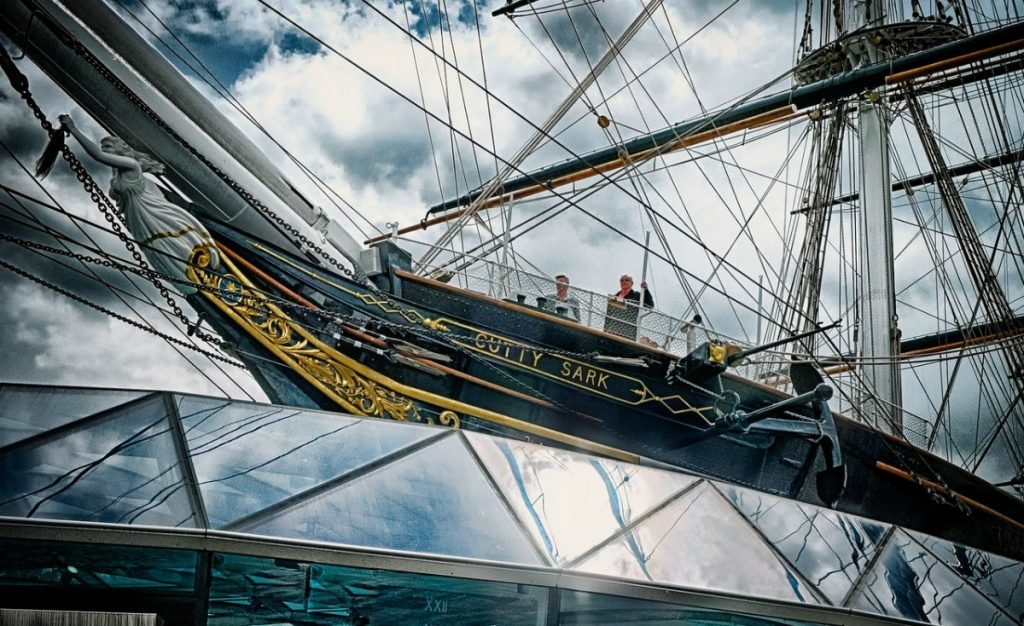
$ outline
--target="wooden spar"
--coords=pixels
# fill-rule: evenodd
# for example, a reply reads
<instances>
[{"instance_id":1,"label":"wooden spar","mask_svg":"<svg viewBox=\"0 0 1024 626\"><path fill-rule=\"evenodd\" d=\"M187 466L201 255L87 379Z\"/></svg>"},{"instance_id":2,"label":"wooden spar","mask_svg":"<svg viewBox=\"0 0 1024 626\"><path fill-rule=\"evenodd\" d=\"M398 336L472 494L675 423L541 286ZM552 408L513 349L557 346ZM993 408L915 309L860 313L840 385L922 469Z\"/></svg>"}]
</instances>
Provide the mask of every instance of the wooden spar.
<instances>
[{"instance_id":1,"label":"wooden spar","mask_svg":"<svg viewBox=\"0 0 1024 626\"><path fill-rule=\"evenodd\" d=\"M718 121L717 128L792 104L802 110L847 97L884 85L887 77L922 68L929 68L929 72L939 72L938 63L954 62L962 64L1007 52L1006 42L1024 39L1024 20L901 57L850 71L809 84L747 102L675 125L669 128L633 138L618 146L610 146L571 160L547 166L504 184L506 198L519 199L521 190L532 189L536 193L561 181L571 181L570 176L581 170L595 170L607 162L621 163L620 158L623 150L633 158L647 150L656 149L699 130L703 131ZM434 214L457 210L474 201L480 194L480 189L430 207L429 213Z\"/></svg>"},{"instance_id":2,"label":"wooden spar","mask_svg":"<svg viewBox=\"0 0 1024 626\"><path fill-rule=\"evenodd\" d=\"M900 83L947 69L973 62L1016 51L1024 47L1024 39L1017 40L958 56L890 75L885 78L885 84L890 85Z\"/></svg>"},{"instance_id":3,"label":"wooden spar","mask_svg":"<svg viewBox=\"0 0 1024 626\"><path fill-rule=\"evenodd\" d=\"M1014 526L1024 529L1024 524L971 498L958 493L941 484L929 480L888 464L881 461L876 461L876 467L880 470L901 478L910 482L919 484L924 487L949 496L961 501L969 506L984 512Z\"/></svg>"},{"instance_id":4,"label":"wooden spar","mask_svg":"<svg viewBox=\"0 0 1024 626\"><path fill-rule=\"evenodd\" d=\"M253 275L266 282L295 302L312 310L319 310L318 306L308 300L292 290L241 256L222 241L217 241L217 248L229 256L231 260L242 267Z\"/></svg>"},{"instance_id":5,"label":"wooden spar","mask_svg":"<svg viewBox=\"0 0 1024 626\"><path fill-rule=\"evenodd\" d=\"M435 369L440 372L501 393L548 408L557 408L551 403L470 375L432 360L399 349L395 351L426 366ZM320 307L293 291L234 251L222 241L217 241L217 247L235 262L253 275L266 282L297 303L314 311L319 311ZM339 328L348 335L379 349L389 349L390 347L386 341L360 331L345 324L339 324ZM589 415L578 414L587 419L597 422L602 420Z\"/></svg>"},{"instance_id":6,"label":"wooden spar","mask_svg":"<svg viewBox=\"0 0 1024 626\"><path fill-rule=\"evenodd\" d=\"M660 155L697 145L741 131L752 130L773 124L785 122L806 114L795 111L795 107L789 105L721 126L690 135L682 136L663 147L649 149L633 155L622 155L618 159L544 183L540 182L534 186L516 192L495 197L483 203L476 209L468 208L425 220L397 231L398 236L416 231L460 217L471 210L486 210L517 200L534 195L599 174L615 170L628 165L642 162ZM371 244L391 238L390 234L367 239L364 243Z\"/></svg>"},{"instance_id":7,"label":"wooden spar","mask_svg":"<svg viewBox=\"0 0 1024 626\"><path fill-rule=\"evenodd\" d=\"M1016 150L1009 152L965 163L947 168L948 176L956 177L1014 164L1024 160L1024 151ZM934 171L909 178L893 183L891 188L893 192L925 185L935 182L936 176ZM833 199L831 206L859 199L859 192L854 192Z\"/></svg>"},{"instance_id":8,"label":"wooden spar","mask_svg":"<svg viewBox=\"0 0 1024 626\"><path fill-rule=\"evenodd\" d=\"M500 204L517 200L588 178L592 176L639 163L664 154L710 141L736 132L754 129L792 119L803 113L796 113L794 105L787 105L755 116L691 135L682 136L664 146L650 149L633 154L621 153L617 159L546 182L539 182L533 186L483 203L482 208L492 208Z\"/></svg>"},{"instance_id":9,"label":"wooden spar","mask_svg":"<svg viewBox=\"0 0 1024 626\"><path fill-rule=\"evenodd\" d=\"M1021 329L1011 329L1006 332L986 335L919 349L900 353L896 358L903 360L940 353L990 342L1016 336L1021 334ZM835 375L856 369L856 363L847 363L824 369L826 375Z\"/></svg>"},{"instance_id":10,"label":"wooden spar","mask_svg":"<svg viewBox=\"0 0 1024 626\"><path fill-rule=\"evenodd\" d=\"M521 172L519 167L527 157L535 151L546 140L552 140L551 133L556 125L583 96L587 89L596 82L598 77L620 54L664 0L646 0L643 10L631 23L595 64L590 71L564 99L543 124L539 127L516 153L480 191L476 198L471 201L467 210L458 216L459 222L451 226L417 262L417 267L421 269L433 262L444 247L453 240L472 216L479 211L492 195L500 192L505 181L516 172Z\"/></svg>"},{"instance_id":11,"label":"wooden spar","mask_svg":"<svg viewBox=\"0 0 1024 626\"><path fill-rule=\"evenodd\" d=\"M530 4L538 0L513 0L515 1L510 1L505 5L495 10L490 14L494 17L513 12L514 10Z\"/></svg>"}]
</instances>

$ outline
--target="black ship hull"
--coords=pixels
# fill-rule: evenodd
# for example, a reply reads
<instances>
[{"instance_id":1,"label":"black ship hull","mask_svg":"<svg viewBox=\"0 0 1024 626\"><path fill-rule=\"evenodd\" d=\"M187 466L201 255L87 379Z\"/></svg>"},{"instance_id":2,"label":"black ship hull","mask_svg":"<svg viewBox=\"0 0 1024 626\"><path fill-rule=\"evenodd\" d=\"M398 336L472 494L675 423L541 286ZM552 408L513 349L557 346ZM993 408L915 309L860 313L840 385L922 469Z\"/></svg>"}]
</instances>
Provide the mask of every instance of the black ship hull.
<instances>
[{"instance_id":1,"label":"black ship hull","mask_svg":"<svg viewBox=\"0 0 1024 626\"><path fill-rule=\"evenodd\" d=\"M332 365L306 366L281 352L272 323L252 323L232 313L221 290L208 289L190 299L219 332L238 344L238 352L275 402L403 420L415 420L585 451L656 466L669 466L934 534L1016 558L1024 558L1024 506L1009 495L938 457L841 415L820 416L809 403L772 409L793 399L772 388L741 378L722 367L700 370L688 379L673 375L685 359L526 305L495 299L391 267L379 279L376 287L327 271L300 258L214 224L222 248L249 270L241 271L293 327L308 333L297 345ZM777 429L722 428L723 420L767 410ZM798 423L818 425L818 436L787 429Z\"/></svg>"}]
</instances>

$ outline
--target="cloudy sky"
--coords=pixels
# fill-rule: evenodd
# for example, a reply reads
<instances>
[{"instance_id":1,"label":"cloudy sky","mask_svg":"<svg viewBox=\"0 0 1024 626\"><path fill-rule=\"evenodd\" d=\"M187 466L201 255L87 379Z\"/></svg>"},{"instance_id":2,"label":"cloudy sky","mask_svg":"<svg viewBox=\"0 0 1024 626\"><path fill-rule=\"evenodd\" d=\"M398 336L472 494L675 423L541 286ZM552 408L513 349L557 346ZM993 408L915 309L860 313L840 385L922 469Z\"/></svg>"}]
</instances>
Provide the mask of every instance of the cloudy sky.
<instances>
[{"instance_id":1,"label":"cloudy sky","mask_svg":"<svg viewBox=\"0 0 1024 626\"><path fill-rule=\"evenodd\" d=\"M294 185L359 238L387 229L386 223L415 224L430 206L481 185L504 160L516 153L641 10L641 0L607 0L566 11L545 0L537 3L538 15L509 19L489 16L498 3L411 0L407 2L314 0L262 3L255 0L108 1L127 23L176 64L193 84L279 165ZM782 275L795 258L802 218L791 213L807 195L800 186L813 156L802 119L791 124L754 133L690 149L639 169L645 176L625 176L515 241L515 251L543 274L568 273L578 287L601 293L614 291L619 273L641 274L645 255L639 244L652 229L651 214L660 215L667 251L654 231L647 275L661 309L688 317L693 293L714 327L739 338L754 339L759 296L768 315L782 290ZM671 1L658 8L621 55L554 128L553 137L518 166L527 171L697 116L763 90L766 95L787 88L807 4L802 0L717 0L710 2ZM65 264L8 242L0 242L0 259L105 310L94 309L6 268L0 268L2 343L0 381L170 389L239 397L264 397L245 372L165 341L107 314L107 310L186 341L180 324L153 308L168 308L150 286L106 269L65 260ZM42 151L44 135L24 104L4 82L0 88L0 183L16 192L0 191L2 232L53 244L39 229L54 228L124 257L124 248L111 236L60 213L102 224L103 217L63 162L41 183L24 171ZM909 337L937 330L944 321L922 267L930 265L926 246L913 244L918 230L897 228L897 248L908 272L898 277L907 306L901 313ZM104 130L26 58L17 63L48 117L69 111L87 133L100 138ZM853 267L847 262L826 273L821 321L852 317L847 285ZM516 205L509 219L520 224L555 203L540 201ZM436 228L404 244L419 258L443 231ZM472 226L451 245L468 250L484 235L483 226ZM110 174L73 145L92 175L105 187ZM844 157L838 188L851 189L855 163ZM326 194L281 151L285 149L329 187ZM851 214L838 212L832 228L854 231ZM851 255L837 239L827 254L840 259ZM910 392L924 410L932 388ZM909 204L896 206L897 218L913 221ZM812 20L815 40L823 34L816 8ZM923 164L902 162L901 170L914 174ZM498 230L502 216L494 211L486 219ZM596 123L598 114L613 120L606 130ZM709 279L713 288L703 290L693 276ZM730 259L724 267L705 251ZM853 329L847 324L838 339L849 339Z\"/></svg>"},{"instance_id":2,"label":"cloudy sky","mask_svg":"<svg viewBox=\"0 0 1024 626\"><path fill-rule=\"evenodd\" d=\"M296 185L361 238L395 221L405 225L419 221L427 207L476 187L496 170L495 153L506 159L515 153L639 12L643 4L633 0L515 20L490 17L492 7L467 3L342 3L318 0L273 4L287 19L252 0L218 0L206 2L110 2L128 23L178 65L194 84L280 165ZM793 59L793 8L780 3L722 2L718 3L671 3L654 14L617 64L613 64L556 128L556 141L542 147L519 167L525 170L568 158L644 131L686 119L759 86L783 72ZM230 365L220 374L201 355L172 349L161 340L5 269L0 277L9 305L0 313L5 319L4 358L0 375L5 380L186 389L235 395L254 388ZM597 195L587 209L608 222L610 229L571 209L516 243L518 251L544 274L569 273L577 285L600 292L612 291L621 272L640 274L644 253L635 243L623 242L614 227L639 242L649 227L634 193ZM90 221L102 222L102 216L62 162L42 184L23 171L40 154L44 136L29 111L5 83L0 95L3 169L3 184ZM154 315L152 290L106 270L99 275L129 293L117 295L82 273L103 270L68 262L69 268L6 242L3 251L10 263L109 310L154 324L160 331L174 334L178 325ZM74 224L54 210L3 192L4 231L41 241L38 223L76 233ZM89 135L101 137L104 131L26 58L17 65L29 77L32 93L50 118L70 111ZM662 303L680 305L680 288L669 269L654 260L649 271L652 287L663 291ZM278 142L332 188L324 195L281 154ZM86 225L99 246L124 254L122 244ZM105 187L106 170L82 155L91 174ZM606 133L594 122L598 113L616 120ZM477 227L456 241L470 246L481 231ZM524 220L540 209L526 205L512 220ZM240 109L260 123L265 133L243 118ZM416 237L431 242L439 231ZM417 257L426 249L409 243ZM216 92L229 93L237 107ZM654 63L668 54L671 63Z\"/></svg>"}]
</instances>

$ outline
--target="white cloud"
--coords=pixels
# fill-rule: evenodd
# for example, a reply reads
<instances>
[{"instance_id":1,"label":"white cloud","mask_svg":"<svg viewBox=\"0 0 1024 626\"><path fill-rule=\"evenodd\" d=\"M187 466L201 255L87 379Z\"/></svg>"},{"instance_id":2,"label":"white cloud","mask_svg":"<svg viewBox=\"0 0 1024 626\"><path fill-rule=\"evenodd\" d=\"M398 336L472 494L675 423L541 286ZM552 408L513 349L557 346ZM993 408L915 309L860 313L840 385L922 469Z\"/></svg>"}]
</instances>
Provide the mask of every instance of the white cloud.
<instances>
[{"instance_id":1,"label":"white cloud","mask_svg":"<svg viewBox=\"0 0 1024 626\"><path fill-rule=\"evenodd\" d=\"M277 16L250 0L219 0L202 3L151 3L156 13L181 34L222 42L225 56L237 55L233 95L286 147L378 226L398 219L404 226L419 220L428 205L476 186L494 172L495 159L434 121L428 127L417 103L482 144L508 159L535 131L532 125L540 125L571 88L551 71L582 78L590 68L575 42L578 28L591 63L603 52L604 36L586 16L596 9L613 38L640 11L641 1L599 3L575 10L572 23L553 14L542 24L571 50L561 58L539 22L529 17L514 23L482 14L479 34L475 25L453 22L450 31L432 30L424 40L467 74L463 78L362 3L308 0L278 4L298 23L413 102L406 101L329 50L295 44L303 36ZM705 23L727 4L666 3L626 50L556 128L558 140L570 150L548 143L522 166L528 170L699 115L782 74L793 61L794 16L769 11L771 3L738 5L705 29ZM697 232L703 244L748 274L745 278L729 267L720 268L712 283L749 307L757 307L757 276L766 275L765 307L787 287L774 279L784 257L798 254L803 217L790 215L807 192L768 181L780 173L792 184L802 183L812 156L801 146L786 169L779 168L799 137L800 127L746 147L736 147L700 162L674 168L676 186L623 177L620 189L602 191L583 201L584 208L639 241L651 226L639 208L641 197L666 217L666 236L684 270L707 277L718 264L702 247L675 229ZM40 377L64 381L202 388L206 383L156 341L31 290L17 289L18 313L28 318L11 341L36 348L28 361ZM571 208L549 224L516 242L516 249L548 273L568 272L577 286L600 292L611 291L620 272L640 273L642 250ZM268 140L222 101L217 102L309 197L338 217L330 202ZM38 150L42 140L16 99L0 100L0 132ZM652 259L648 275L661 307L680 313L688 305L668 264ZM851 268L826 274L823 318L848 312ZM99 216L66 174L56 173L49 183L74 213L95 219ZM727 297L707 291L701 300L712 321L731 333L740 330ZM33 89L50 111L76 110L38 71L29 70ZM932 261L919 245L902 257L901 286ZM414 30L420 2L372 4L404 27L408 9ZM690 72L686 77L673 60L651 65L699 29L703 30L676 53ZM712 151L719 144L709 143L666 157L672 164ZM854 232L854 214L838 213L829 235ZM905 300L919 307L935 294L921 284ZM844 161L840 188L849 189L856 163ZM969 135L951 130L950 161ZM835 237L827 254L854 257L854 253ZM469 79L484 83L483 54L487 87L508 106L486 97ZM614 123L606 135L595 123L595 113L608 114ZM534 213L540 204L514 208L514 222ZM85 340L69 343L63 325L70 323ZM901 151L917 141L897 137L893 146ZM14 185L15 173L0 167L1 180ZM743 312L745 328L753 331L753 314ZM90 163L89 168L100 181L107 174ZM432 242L439 229L415 237ZM152 364L177 362L164 372ZM955 123L947 111L942 119L944 127ZM89 132L98 134L98 127L82 119ZM1009 131L1020 136L1013 120Z\"/></svg>"},{"instance_id":2,"label":"white cloud","mask_svg":"<svg viewBox=\"0 0 1024 626\"><path fill-rule=\"evenodd\" d=\"M68 298L31 283L24 282L11 287L5 316L12 321L9 341L31 353L25 356L34 380L73 385L184 391L208 395L241 394L240 390L202 356L184 348L179 355L160 338L90 309L83 308ZM258 399L265 397L245 371L231 366L223 366L227 373ZM163 333L176 335L175 329L161 316L152 312L145 319ZM201 367L211 380L197 372L196 367Z\"/></svg>"}]
</instances>

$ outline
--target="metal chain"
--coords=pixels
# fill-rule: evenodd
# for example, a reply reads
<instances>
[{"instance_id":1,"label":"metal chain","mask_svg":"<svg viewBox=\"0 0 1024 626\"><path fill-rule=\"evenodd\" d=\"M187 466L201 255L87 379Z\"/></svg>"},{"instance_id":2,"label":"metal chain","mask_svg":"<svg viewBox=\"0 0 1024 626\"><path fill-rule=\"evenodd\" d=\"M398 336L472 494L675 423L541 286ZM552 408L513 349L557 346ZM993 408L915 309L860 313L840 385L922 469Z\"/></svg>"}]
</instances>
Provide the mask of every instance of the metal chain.
<instances>
[{"instance_id":1,"label":"metal chain","mask_svg":"<svg viewBox=\"0 0 1024 626\"><path fill-rule=\"evenodd\" d=\"M106 195L66 144L62 144L61 149L62 156L101 212L113 231L140 266L145 269L151 269L141 253L132 240L124 231L124 216ZM68 133L63 127L55 128L43 112L30 91L28 80L17 68L4 48L0 47L0 63L7 74L12 85L22 98L51 140L58 134ZM187 317L168 289L155 275L149 278L168 304L176 317L200 339L223 348L228 344L220 338L198 329L198 322L194 323Z\"/></svg>"},{"instance_id":2,"label":"metal chain","mask_svg":"<svg viewBox=\"0 0 1024 626\"><path fill-rule=\"evenodd\" d=\"M833 0L833 16L837 31L836 36L838 37L842 35L844 30L844 13L842 0ZM869 4L872 0L868 0Z\"/></svg>"},{"instance_id":3,"label":"metal chain","mask_svg":"<svg viewBox=\"0 0 1024 626\"><path fill-rule=\"evenodd\" d=\"M58 293L139 329L159 337L169 342L200 353L209 358L233 365L246 370L245 365L237 361L198 347L190 343L165 334L150 326L145 325L95 303L13 265L0 258L0 266L48 288Z\"/></svg>"},{"instance_id":4,"label":"metal chain","mask_svg":"<svg viewBox=\"0 0 1024 626\"><path fill-rule=\"evenodd\" d=\"M361 284L367 282L362 273L358 276L289 223L196 149L162 119L137 95L115 75L92 53L80 42L60 27L52 29L61 40L84 59L102 76L144 113L165 132L208 168L243 199L308 248L349 277Z\"/></svg>"},{"instance_id":5,"label":"metal chain","mask_svg":"<svg viewBox=\"0 0 1024 626\"><path fill-rule=\"evenodd\" d=\"M811 52L812 48L812 34L813 30L812 23L812 0L806 0L806 12L804 18L803 32L801 38L798 48L800 55L800 60Z\"/></svg>"},{"instance_id":6,"label":"metal chain","mask_svg":"<svg viewBox=\"0 0 1024 626\"><path fill-rule=\"evenodd\" d=\"M357 284L370 289L399 311L406 311L406 308L393 300L390 295L382 292L360 271L356 274L346 267L262 202L190 144L153 111L146 103L133 92L94 55L81 43L61 28L54 28L47 22L58 37L83 58L102 76L106 79L165 132L185 148L247 202L270 219L304 245L332 265ZM432 333L450 342L443 334L424 326L428 333Z\"/></svg>"},{"instance_id":7,"label":"metal chain","mask_svg":"<svg viewBox=\"0 0 1024 626\"><path fill-rule=\"evenodd\" d=\"M149 268L141 267L134 267L106 258L95 257L80 253L76 253L39 243L0 233L0 239L12 242L23 247L73 259L83 263L90 263L113 269L130 272L152 281L169 278ZM452 337L438 333L438 337L446 344L471 359L479 361L513 383L558 408L571 414L579 414L569 407L551 398L489 362L471 350L456 343ZM326 322L347 324L357 327L366 322L365 318L350 316L327 310L311 308L261 291L263 298L270 302L291 310L298 310L315 315ZM420 327L376 318L378 325L401 331L420 331ZM171 282L179 282L212 293L218 293L215 289L170 277ZM501 340L490 340L487 345L511 346L516 344ZM552 354L556 353L583 357L587 355L551 350ZM116 314L110 313L119 319L126 319ZM47 284L46 286L65 292ZM209 356L214 356L203 351L198 350ZM107 311L94 305L100 310Z\"/></svg>"},{"instance_id":8,"label":"metal chain","mask_svg":"<svg viewBox=\"0 0 1024 626\"><path fill-rule=\"evenodd\" d=\"M186 149L248 203L262 213L304 245L358 284L374 290L390 304L401 310L405 310L388 295L381 292L359 271L357 275L321 248L208 159L182 137L161 118L140 98L132 91L80 42L64 30L46 21L58 38L72 49L164 131ZM423 329L467 356L481 361L539 397L572 414L577 414L574 410L556 402L491 364L466 348L455 343L451 337L424 325ZM75 166L76 160L66 145L62 153L102 210L104 200L109 201L81 165ZM61 129L55 130L28 95L27 78L21 87L15 86L30 103L34 113L48 133L65 132ZM105 216L140 264L147 268L112 217L104 211ZM556 353L591 359L594 355L584 355L563 351L551 350L552 354ZM163 294L166 290L158 281L154 281ZM180 314L180 308L172 304L176 314ZM191 326L182 312L180 316ZM92 182L91 188L83 178Z\"/></svg>"}]
</instances>

